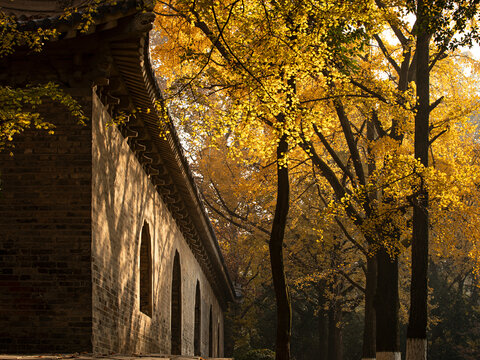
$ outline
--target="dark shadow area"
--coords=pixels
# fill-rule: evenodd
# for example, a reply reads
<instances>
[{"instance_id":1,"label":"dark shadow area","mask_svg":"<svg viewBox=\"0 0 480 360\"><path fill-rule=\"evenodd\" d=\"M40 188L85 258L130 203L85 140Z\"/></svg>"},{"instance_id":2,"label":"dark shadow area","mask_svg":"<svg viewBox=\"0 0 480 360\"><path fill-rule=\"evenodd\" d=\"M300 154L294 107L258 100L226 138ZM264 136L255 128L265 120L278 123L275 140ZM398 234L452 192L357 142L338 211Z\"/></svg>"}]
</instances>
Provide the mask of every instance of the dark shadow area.
<instances>
[{"instance_id":1,"label":"dark shadow area","mask_svg":"<svg viewBox=\"0 0 480 360\"><path fill-rule=\"evenodd\" d=\"M194 356L200 356L201 354L200 346L201 342L201 302L200 285L198 280L196 286L195 298L194 319Z\"/></svg>"},{"instance_id":2,"label":"dark shadow area","mask_svg":"<svg viewBox=\"0 0 480 360\"><path fill-rule=\"evenodd\" d=\"M173 266L172 284L171 299L171 354L176 355L181 355L182 333L181 329L182 327L182 320L181 297L181 271L179 255L178 251L176 251L175 254Z\"/></svg>"},{"instance_id":3,"label":"dark shadow area","mask_svg":"<svg viewBox=\"0 0 480 360\"><path fill-rule=\"evenodd\" d=\"M85 126L79 125L74 117L55 102L46 100L36 110L56 126L53 135L44 130L30 129L15 137L15 146L10 157L7 151L0 154L0 352L16 353L79 351L91 351L92 320L91 313L91 205L91 128L89 123ZM38 76L48 72L47 58L42 55L35 56ZM80 99L87 114L89 109L88 96ZM17 66L27 65L26 59Z\"/></svg>"},{"instance_id":4,"label":"dark shadow area","mask_svg":"<svg viewBox=\"0 0 480 360\"><path fill-rule=\"evenodd\" d=\"M217 326L217 349L216 356L219 357L220 353L220 323L218 323Z\"/></svg>"},{"instance_id":5,"label":"dark shadow area","mask_svg":"<svg viewBox=\"0 0 480 360\"><path fill-rule=\"evenodd\" d=\"M140 252L140 311L150 317L152 317L152 311L153 313L152 304L152 260L151 241L149 227L147 222L145 220L142 230Z\"/></svg>"},{"instance_id":6,"label":"dark shadow area","mask_svg":"<svg viewBox=\"0 0 480 360\"><path fill-rule=\"evenodd\" d=\"M213 330L212 311L212 305L210 305L209 320L209 340L208 355L209 357L213 357Z\"/></svg>"}]
</instances>

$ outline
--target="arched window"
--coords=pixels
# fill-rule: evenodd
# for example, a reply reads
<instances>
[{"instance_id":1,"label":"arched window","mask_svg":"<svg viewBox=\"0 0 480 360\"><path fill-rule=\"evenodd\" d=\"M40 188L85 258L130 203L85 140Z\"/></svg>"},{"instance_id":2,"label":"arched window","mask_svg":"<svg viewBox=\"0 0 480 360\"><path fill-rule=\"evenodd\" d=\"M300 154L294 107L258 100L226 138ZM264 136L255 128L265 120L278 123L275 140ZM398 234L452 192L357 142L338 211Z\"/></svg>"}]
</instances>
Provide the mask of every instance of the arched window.
<instances>
[{"instance_id":1,"label":"arched window","mask_svg":"<svg viewBox=\"0 0 480 360\"><path fill-rule=\"evenodd\" d=\"M178 250L175 253L173 268L172 279L171 304L171 354L176 355L181 355L181 337L182 319L181 296L181 271L179 255Z\"/></svg>"},{"instance_id":2,"label":"arched window","mask_svg":"<svg viewBox=\"0 0 480 360\"><path fill-rule=\"evenodd\" d=\"M220 357L220 324L218 321L217 328L217 352L216 356L219 357Z\"/></svg>"},{"instance_id":3,"label":"arched window","mask_svg":"<svg viewBox=\"0 0 480 360\"><path fill-rule=\"evenodd\" d=\"M209 322L209 352L208 350L209 357L213 357L213 330L212 311L212 305L210 305Z\"/></svg>"},{"instance_id":4,"label":"arched window","mask_svg":"<svg viewBox=\"0 0 480 360\"><path fill-rule=\"evenodd\" d=\"M199 356L201 355L200 351L201 337L201 298L199 281L197 281L196 288L195 297L194 320L194 354L195 356Z\"/></svg>"},{"instance_id":5,"label":"arched window","mask_svg":"<svg viewBox=\"0 0 480 360\"><path fill-rule=\"evenodd\" d=\"M148 223L144 222L141 233L140 256L139 266L140 274L140 311L149 316L150 318L152 315L153 302L152 295L153 282L152 271L152 262L151 241Z\"/></svg>"}]
</instances>

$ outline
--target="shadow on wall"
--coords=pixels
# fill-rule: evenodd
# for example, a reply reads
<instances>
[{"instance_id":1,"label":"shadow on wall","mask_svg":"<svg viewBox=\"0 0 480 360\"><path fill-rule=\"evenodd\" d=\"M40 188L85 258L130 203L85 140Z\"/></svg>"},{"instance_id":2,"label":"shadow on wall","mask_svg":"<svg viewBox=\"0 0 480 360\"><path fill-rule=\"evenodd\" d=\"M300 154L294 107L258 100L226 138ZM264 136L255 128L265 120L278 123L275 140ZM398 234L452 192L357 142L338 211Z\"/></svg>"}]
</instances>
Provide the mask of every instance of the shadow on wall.
<instances>
[{"instance_id":1,"label":"shadow on wall","mask_svg":"<svg viewBox=\"0 0 480 360\"><path fill-rule=\"evenodd\" d=\"M93 126L92 222L93 330L93 344L95 353L145 353L217 355L221 353L221 336L220 332L221 312L219 305L198 263L162 200L119 131L113 126L104 126L110 119L98 98L94 95L93 106ZM201 308L210 309L210 325L207 329L208 316L207 309L202 313Z\"/></svg>"},{"instance_id":2,"label":"shadow on wall","mask_svg":"<svg viewBox=\"0 0 480 360\"><path fill-rule=\"evenodd\" d=\"M94 351L98 353L120 352L125 353L166 353L171 349L166 338L159 335L169 333L168 325L169 319L163 310L169 308L169 299L164 295L170 287L165 278L169 278L169 261L159 261L170 257L173 242L167 240L165 230L173 225L164 206L160 202L158 195L124 139L114 126L105 126L109 118L98 98L94 95L93 116L93 164L92 225L93 325L94 329L93 340ZM151 292L151 311L140 311L140 245L141 232L145 222L151 225L149 232L151 243L152 283L157 285Z\"/></svg>"},{"instance_id":3,"label":"shadow on wall","mask_svg":"<svg viewBox=\"0 0 480 360\"><path fill-rule=\"evenodd\" d=\"M91 348L92 321L91 316L91 167L91 130L89 121L84 127L67 111L51 100L44 99L36 108L43 118L56 125L53 135L44 130L30 128L14 137L14 147L0 153L0 352L26 353L43 352L84 351ZM20 71L32 81L49 76L50 59L44 54L35 54L32 58L26 57L16 61L1 75L12 76ZM90 108L90 97L88 93L77 99L87 112ZM35 74L27 71L29 63L35 63ZM11 149L13 156L8 155Z\"/></svg>"}]
</instances>

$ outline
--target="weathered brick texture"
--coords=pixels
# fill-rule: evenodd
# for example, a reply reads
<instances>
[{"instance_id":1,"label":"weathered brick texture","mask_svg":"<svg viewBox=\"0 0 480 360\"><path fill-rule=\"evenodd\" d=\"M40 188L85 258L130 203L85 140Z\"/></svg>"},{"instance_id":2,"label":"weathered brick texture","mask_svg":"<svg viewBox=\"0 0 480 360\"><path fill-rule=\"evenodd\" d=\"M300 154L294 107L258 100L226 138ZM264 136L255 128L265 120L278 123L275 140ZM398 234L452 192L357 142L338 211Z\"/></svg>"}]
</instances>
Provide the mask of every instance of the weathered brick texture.
<instances>
[{"instance_id":1,"label":"weathered brick texture","mask_svg":"<svg viewBox=\"0 0 480 360\"><path fill-rule=\"evenodd\" d=\"M0 154L2 188L0 192L0 352L54 352L93 351L97 353L171 353L171 316L172 282L174 255L178 250L180 266L181 354L194 354L195 300L197 280L200 285L200 354L206 356L209 352L209 314L212 307L212 347L214 356L223 356L223 312L208 281L177 225L137 159L116 127L106 125L110 118L97 95L82 99L85 111L93 120L85 126L78 125L68 113L53 103L45 103L41 109L42 114L56 125L55 134L31 130L16 138L14 156ZM140 256L141 230L146 221L149 227L152 267L151 316L140 310Z\"/></svg>"},{"instance_id":2,"label":"weathered brick texture","mask_svg":"<svg viewBox=\"0 0 480 360\"><path fill-rule=\"evenodd\" d=\"M91 285L91 125L82 126L57 104L45 102L39 110L47 119L55 124L55 135L50 135L40 130L29 130L16 138L12 157L5 152L0 155L0 352L82 351L91 349L92 324ZM84 99L86 114L90 111L91 99Z\"/></svg>"},{"instance_id":3,"label":"weathered brick texture","mask_svg":"<svg viewBox=\"0 0 480 360\"><path fill-rule=\"evenodd\" d=\"M171 353L171 308L173 267L175 252L179 253L181 279L181 342L182 354L194 355L194 320L196 283L200 282L201 302L201 354L205 356L208 352L208 317L211 304L213 311L213 323L214 355L223 355L223 313L211 287L173 218L123 137L115 127L105 125L110 119L99 100L94 95L93 104L93 115L92 228L93 324L93 350L100 353L116 352L131 353ZM140 311L140 256L141 232L144 222L148 222L152 248L153 270L153 311L151 317Z\"/></svg>"}]
</instances>

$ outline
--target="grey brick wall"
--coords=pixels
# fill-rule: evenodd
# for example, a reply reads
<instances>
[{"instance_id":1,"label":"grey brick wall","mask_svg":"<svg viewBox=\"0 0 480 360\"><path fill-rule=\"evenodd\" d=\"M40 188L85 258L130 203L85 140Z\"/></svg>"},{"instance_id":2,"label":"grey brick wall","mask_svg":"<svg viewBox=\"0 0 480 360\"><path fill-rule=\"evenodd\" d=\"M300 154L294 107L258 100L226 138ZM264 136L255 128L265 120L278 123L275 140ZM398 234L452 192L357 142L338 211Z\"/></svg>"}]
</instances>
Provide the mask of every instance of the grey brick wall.
<instances>
[{"instance_id":1,"label":"grey brick wall","mask_svg":"<svg viewBox=\"0 0 480 360\"><path fill-rule=\"evenodd\" d=\"M182 354L194 355L194 319L196 282L200 282L201 300L201 355L208 355L209 308L213 308L213 356L223 356L223 313L210 285L167 208L118 130L113 126L106 126L109 116L96 95L83 99L85 112L92 115L92 122L82 127L67 112L50 103L44 104L41 111L56 127L54 136L41 131L30 130L17 137L13 156L0 154L0 176L2 183L0 194L0 352L13 353L94 351L98 353L171 353L171 290L174 253L179 251L181 272ZM140 285L139 266L141 229L145 221L149 224L153 262L152 317L140 312ZM217 354L218 337L221 349Z\"/></svg>"},{"instance_id":2,"label":"grey brick wall","mask_svg":"<svg viewBox=\"0 0 480 360\"><path fill-rule=\"evenodd\" d=\"M91 125L82 126L58 105L46 102L40 109L42 114L56 125L55 134L51 135L39 130L29 130L15 138L14 157L4 153L0 154L0 178L2 183L0 193L0 353L5 352L87 351L91 349L92 320L91 313L91 140ZM86 103L86 113L91 112L88 99Z\"/></svg>"},{"instance_id":3,"label":"grey brick wall","mask_svg":"<svg viewBox=\"0 0 480 360\"><path fill-rule=\"evenodd\" d=\"M217 349L217 324L220 324L220 355L223 355L223 314L211 287L167 208L149 180L142 167L131 151L126 141L115 127L106 127L109 118L98 98L93 98L93 164L92 193L93 321L93 344L95 352L104 353L114 352L131 353L170 353L171 291L174 254L176 250L180 254L182 307L182 354L194 355L194 315L196 282L200 282L202 302L202 323L201 352L205 357L208 350L208 325L209 307L213 306L214 349ZM139 273L140 235L145 220L148 224L151 236L153 265L153 312L151 318L140 311L139 296L140 278Z\"/></svg>"}]
</instances>

